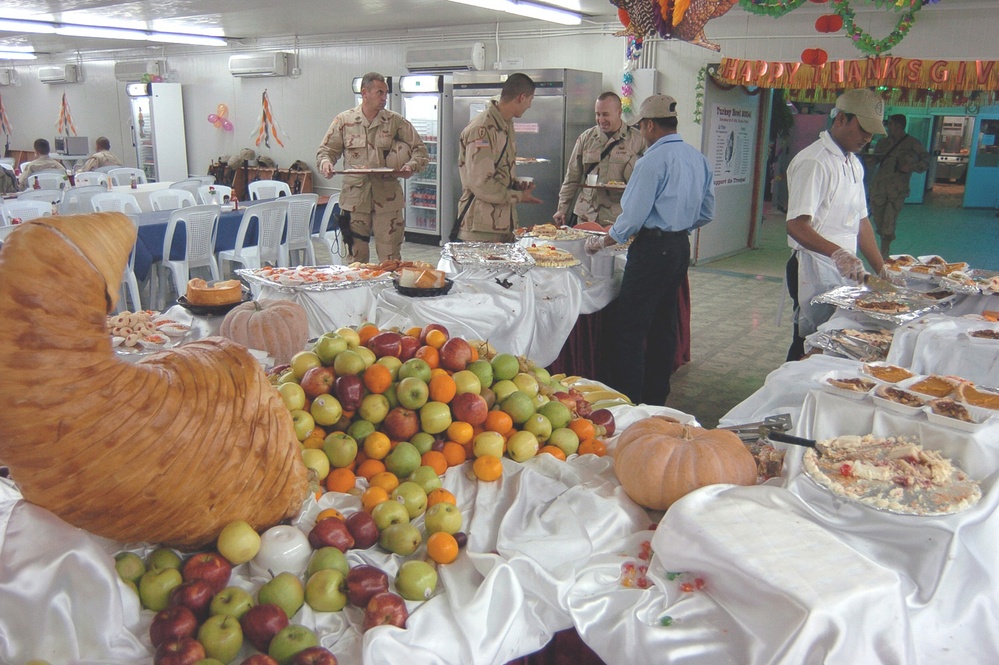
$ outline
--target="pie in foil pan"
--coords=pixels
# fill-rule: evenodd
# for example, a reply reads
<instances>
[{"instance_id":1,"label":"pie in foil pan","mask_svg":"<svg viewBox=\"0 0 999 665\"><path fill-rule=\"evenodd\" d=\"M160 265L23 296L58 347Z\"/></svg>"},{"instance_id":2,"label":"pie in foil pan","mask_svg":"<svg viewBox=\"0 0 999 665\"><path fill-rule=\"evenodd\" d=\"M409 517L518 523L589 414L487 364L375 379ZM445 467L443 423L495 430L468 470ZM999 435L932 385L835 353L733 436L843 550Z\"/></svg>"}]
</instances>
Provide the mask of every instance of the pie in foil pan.
<instances>
[{"instance_id":1,"label":"pie in foil pan","mask_svg":"<svg viewBox=\"0 0 999 665\"><path fill-rule=\"evenodd\" d=\"M365 268L359 268L338 265L332 266L265 267L257 269L238 269L235 273L248 282L272 287L284 292L307 291L327 291L347 289L378 283L391 283L394 277L393 273L389 271Z\"/></svg>"},{"instance_id":2,"label":"pie in foil pan","mask_svg":"<svg viewBox=\"0 0 999 665\"><path fill-rule=\"evenodd\" d=\"M448 242L442 251L442 258L450 260L460 268L480 268L510 270L518 274L523 275L535 265L534 261L523 246L517 243L459 242Z\"/></svg>"}]
</instances>

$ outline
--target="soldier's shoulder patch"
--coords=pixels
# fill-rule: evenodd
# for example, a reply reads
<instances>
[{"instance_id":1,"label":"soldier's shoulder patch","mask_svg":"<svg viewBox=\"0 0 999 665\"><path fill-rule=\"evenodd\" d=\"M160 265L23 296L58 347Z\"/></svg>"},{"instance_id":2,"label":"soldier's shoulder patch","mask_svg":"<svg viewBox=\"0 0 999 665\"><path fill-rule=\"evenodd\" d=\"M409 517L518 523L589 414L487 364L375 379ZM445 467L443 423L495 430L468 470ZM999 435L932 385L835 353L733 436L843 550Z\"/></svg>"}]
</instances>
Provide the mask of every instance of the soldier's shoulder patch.
<instances>
[{"instance_id":1,"label":"soldier's shoulder patch","mask_svg":"<svg viewBox=\"0 0 999 665\"><path fill-rule=\"evenodd\" d=\"M477 133L478 139L482 139L486 137L486 131L485 127L479 127Z\"/></svg>"}]
</instances>

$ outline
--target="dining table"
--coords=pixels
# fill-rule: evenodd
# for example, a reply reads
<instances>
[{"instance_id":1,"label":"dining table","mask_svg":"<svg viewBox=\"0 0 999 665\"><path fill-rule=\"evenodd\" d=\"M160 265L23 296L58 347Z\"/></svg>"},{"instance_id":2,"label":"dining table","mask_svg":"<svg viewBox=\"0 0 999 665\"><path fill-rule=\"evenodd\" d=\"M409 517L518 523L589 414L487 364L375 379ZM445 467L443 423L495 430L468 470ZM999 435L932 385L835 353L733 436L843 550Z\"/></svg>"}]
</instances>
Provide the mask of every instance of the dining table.
<instances>
[{"instance_id":1,"label":"dining table","mask_svg":"<svg viewBox=\"0 0 999 665\"><path fill-rule=\"evenodd\" d=\"M158 181L156 182L137 183L133 189L130 185L113 185L109 190L110 192L124 194L129 194L135 197L141 211L144 212L152 212L153 208L149 198L150 193L170 188L173 183L172 181Z\"/></svg>"}]
</instances>

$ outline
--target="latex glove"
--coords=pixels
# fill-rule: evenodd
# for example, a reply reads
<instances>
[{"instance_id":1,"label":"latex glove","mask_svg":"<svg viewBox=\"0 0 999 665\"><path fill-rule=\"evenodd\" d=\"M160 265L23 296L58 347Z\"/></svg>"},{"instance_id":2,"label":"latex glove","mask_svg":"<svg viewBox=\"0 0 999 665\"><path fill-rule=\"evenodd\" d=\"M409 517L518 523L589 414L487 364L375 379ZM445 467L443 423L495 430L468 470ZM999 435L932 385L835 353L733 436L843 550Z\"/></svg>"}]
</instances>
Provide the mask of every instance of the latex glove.
<instances>
[{"instance_id":1,"label":"latex glove","mask_svg":"<svg viewBox=\"0 0 999 665\"><path fill-rule=\"evenodd\" d=\"M879 274L880 277L896 286L906 286L905 280L897 273L890 271L886 265L882 267L882 268Z\"/></svg>"},{"instance_id":2,"label":"latex glove","mask_svg":"<svg viewBox=\"0 0 999 665\"><path fill-rule=\"evenodd\" d=\"M865 272L862 261L852 253L847 250L840 248L834 252L831 256L840 275L848 279L858 282L862 281Z\"/></svg>"},{"instance_id":3,"label":"latex glove","mask_svg":"<svg viewBox=\"0 0 999 665\"><path fill-rule=\"evenodd\" d=\"M553 220L556 225L561 226L565 223L565 213L560 211L556 211L553 215Z\"/></svg>"},{"instance_id":4,"label":"latex glove","mask_svg":"<svg viewBox=\"0 0 999 665\"><path fill-rule=\"evenodd\" d=\"M605 247L604 242L605 236L598 236L594 235L587 238L585 244L585 251L587 255L594 255Z\"/></svg>"}]
</instances>

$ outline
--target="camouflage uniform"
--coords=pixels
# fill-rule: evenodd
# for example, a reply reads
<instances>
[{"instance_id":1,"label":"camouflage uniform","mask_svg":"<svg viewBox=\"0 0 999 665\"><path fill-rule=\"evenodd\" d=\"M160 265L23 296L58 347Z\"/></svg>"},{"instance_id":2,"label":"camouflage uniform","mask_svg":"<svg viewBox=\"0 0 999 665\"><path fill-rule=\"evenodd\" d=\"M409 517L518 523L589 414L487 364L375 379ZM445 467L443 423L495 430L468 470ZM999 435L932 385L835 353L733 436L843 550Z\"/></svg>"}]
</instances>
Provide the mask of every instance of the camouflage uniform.
<instances>
[{"instance_id":1,"label":"camouflage uniform","mask_svg":"<svg viewBox=\"0 0 999 665\"><path fill-rule=\"evenodd\" d=\"M102 150L91 155L80 170L80 172L86 172L93 171L99 168L111 166L121 167L122 163L117 157L108 150Z\"/></svg>"},{"instance_id":2,"label":"camouflage uniform","mask_svg":"<svg viewBox=\"0 0 999 665\"><path fill-rule=\"evenodd\" d=\"M398 169L408 165L414 174L424 170L429 162L428 150L413 125L400 114L383 109L369 122L359 106L336 115L317 152L316 165L321 170L324 161L334 165L342 155L346 169L387 168ZM378 257L382 260L401 258L400 251L404 235L404 214L405 200L401 184L396 176L373 174L369 175L344 175L339 201L341 208L351 212L351 229L355 235L352 260L366 262L369 256L368 238L374 232Z\"/></svg>"},{"instance_id":3,"label":"camouflage uniform","mask_svg":"<svg viewBox=\"0 0 999 665\"><path fill-rule=\"evenodd\" d=\"M626 183L630 177L635 163L644 151L645 142L638 130L623 123L618 130L608 137L598 126L592 127L581 134L576 141L559 195L558 210L569 219L569 207L576 198L574 210L580 221L595 221L605 225L614 223L621 211L620 199L623 191L584 188L577 198L577 193L588 169L600 160L588 174L598 174L598 183L605 184L612 181ZM609 143L620 139L619 143L601 160L600 155Z\"/></svg>"},{"instance_id":4,"label":"camouflage uniform","mask_svg":"<svg viewBox=\"0 0 999 665\"><path fill-rule=\"evenodd\" d=\"M879 141L875 148L875 157L880 165L872 180L870 191L871 209L871 217L877 231L883 240L892 241L895 237L896 221L905 199L910 193L909 185L912 173L924 173L929 167L929 154L919 141L906 133L896 142L890 137L886 137Z\"/></svg>"},{"instance_id":5,"label":"camouflage uniform","mask_svg":"<svg viewBox=\"0 0 999 665\"><path fill-rule=\"evenodd\" d=\"M474 118L461 133L458 163L463 190L458 205L459 214L471 202L460 226L459 239L466 241L497 242L509 242L513 240L513 231L517 225L516 205L522 198L522 192L513 189L516 179L515 171L516 149L513 123L504 119L495 101L491 101L487 109Z\"/></svg>"},{"instance_id":6,"label":"camouflage uniform","mask_svg":"<svg viewBox=\"0 0 999 665\"><path fill-rule=\"evenodd\" d=\"M44 171L61 171L65 176L66 170L62 163L46 155L27 163L24 167L19 177L18 182L21 189L24 189L28 178L32 174Z\"/></svg>"}]
</instances>

